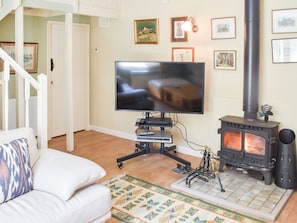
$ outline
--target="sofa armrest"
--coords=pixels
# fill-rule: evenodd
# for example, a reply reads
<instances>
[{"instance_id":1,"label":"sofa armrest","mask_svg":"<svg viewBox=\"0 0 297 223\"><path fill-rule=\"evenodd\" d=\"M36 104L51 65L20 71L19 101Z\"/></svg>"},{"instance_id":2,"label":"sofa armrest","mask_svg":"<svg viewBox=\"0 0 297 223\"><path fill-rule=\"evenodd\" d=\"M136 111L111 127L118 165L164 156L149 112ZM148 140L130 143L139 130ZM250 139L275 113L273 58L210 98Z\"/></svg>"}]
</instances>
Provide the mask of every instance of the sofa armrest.
<instances>
[{"instance_id":1,"label":"sofa armrest","mask_svg":"<svg viewBox=\"0 0 297 223\"><path fill-rule=\"evenodd\" d=\"M95 183L106 174L105 170L100 166L94 162L81 157L80 157L53 149L43 149L39 159L33 168L33 189L42 191L50 193L58 197L63 200L67 200L79 189L89 185Z\"/></svg>"}]
</instances>

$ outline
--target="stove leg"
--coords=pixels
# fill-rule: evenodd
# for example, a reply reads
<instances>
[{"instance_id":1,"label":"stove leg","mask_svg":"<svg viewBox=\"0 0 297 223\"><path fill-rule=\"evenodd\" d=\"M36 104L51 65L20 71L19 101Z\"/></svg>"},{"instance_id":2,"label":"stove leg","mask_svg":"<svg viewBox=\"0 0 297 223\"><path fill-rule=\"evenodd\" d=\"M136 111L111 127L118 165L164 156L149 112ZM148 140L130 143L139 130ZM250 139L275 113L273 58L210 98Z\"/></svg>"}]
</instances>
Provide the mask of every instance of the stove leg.
<instances>
[{"instance_id":1,"label":"stove leg","mask_svg":"<svg viewBox=\"0 0 297 223\"><path fill-rule=\"evenodd\" d=\"M263 171L262 173L264 177L264 181L266 185L270 185L272 182L272 175L271 171Z\"/></svg>"}]
</instances>

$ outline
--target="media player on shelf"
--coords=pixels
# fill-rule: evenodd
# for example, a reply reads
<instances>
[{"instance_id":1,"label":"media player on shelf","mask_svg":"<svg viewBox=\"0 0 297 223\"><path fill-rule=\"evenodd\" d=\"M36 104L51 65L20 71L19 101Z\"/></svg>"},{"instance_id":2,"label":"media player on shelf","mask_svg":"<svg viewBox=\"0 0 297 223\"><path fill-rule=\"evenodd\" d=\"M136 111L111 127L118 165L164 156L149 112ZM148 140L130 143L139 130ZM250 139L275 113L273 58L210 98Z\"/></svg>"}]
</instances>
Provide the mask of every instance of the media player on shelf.
<instances>
[{"instance_id":1,"label":"media player on shelf","mask_svg":"<svg viewBox=\"0 0 297 223\"><path fill-rule=\"evenodd\" d=\"M136 138L135 140L139 142L151 142L168 143L172 143L172 136L170 132L171 131L150 130L150 131L142 129L138 129L136 133Z\"/></svg>"},{"instance_id":2,"label":"media player on shelf","mask_svg":"<svg viewBox=\"0 0 297 223\"><path fill-rule=\"evenodd\" d=\"M166 127L170 127L172 126L172 122L171 118L154 117L150 117L148 118L138 118L136 122L136 126L157 126L162 127L162 126Z\"/></svg>"},{"instance_id":3,"label":"media player on shelf","mask_svg":"<svg viewBox=\"0 0 297 223\"><path fill-rule=\"evenodd\" d=\"M151 131L145 131L137 133L141 136L154 135L155 133Z\"/></svg>"}]
</instances>

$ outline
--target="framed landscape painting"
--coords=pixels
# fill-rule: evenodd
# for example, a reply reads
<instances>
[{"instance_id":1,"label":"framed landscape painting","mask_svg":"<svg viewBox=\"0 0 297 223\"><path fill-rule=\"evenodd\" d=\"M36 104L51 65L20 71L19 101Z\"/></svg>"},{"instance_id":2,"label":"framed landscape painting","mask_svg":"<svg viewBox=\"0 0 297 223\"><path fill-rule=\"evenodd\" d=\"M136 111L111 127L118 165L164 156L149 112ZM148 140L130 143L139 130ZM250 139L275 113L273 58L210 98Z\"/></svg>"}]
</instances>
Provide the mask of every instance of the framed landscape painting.
<instances>
[{"instance_id":1,"label":"framed landscape painting","mask_svg":"<svg viewBox=\"0 0 297 223\"><path fill-rule=\"evenodd\" d=\"M221 70L235 70L236 68L236 51L232 50L215 50L214 53L214 69Z\"/></svg>"},{"instance_id":2,"label":"framed landscape painting","mask_svg":"<svg viewBox=\"0 0 297 223\"><path fill-rule=\"evenodd\" d=\"M24 69L29 73L37 73L37 68L38 48L38 43L24 43ZM14 59L15 59L15 43L13 42L0 42L0 47L9 55ZM4 62L0 61L0 69L2 72L3 68L3 63ZM15 73L15 72L12 68L10 72L11 74Z\"/></svg>"},{"instance_id":3,"label":"framed landscape painting","mask_svg":"<svg viewBox=\"0 0 297 223\"><path fill-rule=\"evenodd\" d=\"M274 10L272 12L272 33L297 33L297 8L293 9Z\"/></svg>"},{"instance_id":4,"label":"framed landscape painting","mask_svg":"<svg viewBox=\"0 0 297 223\"><path fill-rule=\"evenodd\" d=\"M158 19L146 19L144 20L135 20L134 23L134 34L135 44L157 44L158 42L158 34L159 36L158 29L159 29L158 24Z\"/></svg>"},{"instance_id":5,"label":"framed landscape painting","mask_svg":"<svg viewBox=\"0 0 297 223\"><path fill-rule=\"evenodd\" d=\"M229 39L236 38L236 18L234 17L226 17L224 18L215 18L211 19L211 38L214 39Z\"/></svg>"}]
</instances>

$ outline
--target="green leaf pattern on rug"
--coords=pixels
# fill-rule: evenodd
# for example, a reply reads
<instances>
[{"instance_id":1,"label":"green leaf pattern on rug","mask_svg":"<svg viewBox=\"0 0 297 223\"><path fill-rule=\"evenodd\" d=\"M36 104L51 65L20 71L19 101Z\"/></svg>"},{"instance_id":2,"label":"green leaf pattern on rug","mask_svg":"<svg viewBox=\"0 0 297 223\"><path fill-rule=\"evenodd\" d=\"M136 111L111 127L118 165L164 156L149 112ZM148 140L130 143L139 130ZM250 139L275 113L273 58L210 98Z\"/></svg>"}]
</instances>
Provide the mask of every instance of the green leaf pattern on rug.
<instances>
[{"instance_id":1,"label":"green leaf pattern on rug","mask_svg":"<svg viewBox=\"0 0 297 223\"><path fill-rule=\"evenodd\" d=\"M123 222L140 223L175 223L179 222L184 223L233 223L238 222L242 223L263 222L258 220L220 207L203 201L199 199L161 187L128 175L122 177L104 184L110 188L112 195L112 216Z\"/></svg>"}]
</instances>

